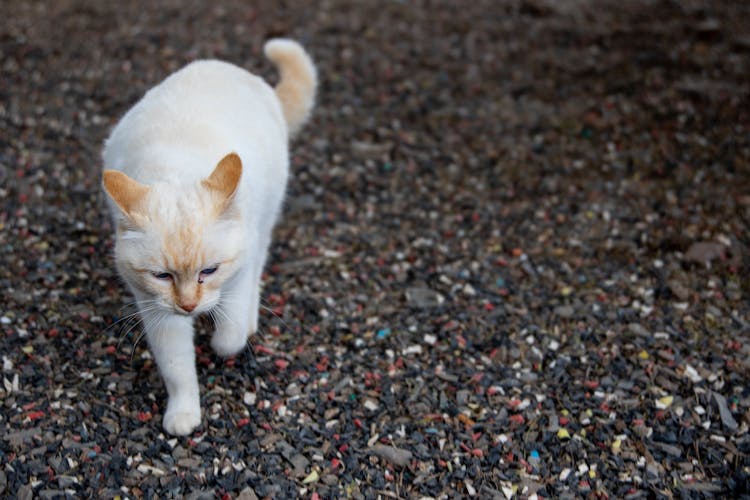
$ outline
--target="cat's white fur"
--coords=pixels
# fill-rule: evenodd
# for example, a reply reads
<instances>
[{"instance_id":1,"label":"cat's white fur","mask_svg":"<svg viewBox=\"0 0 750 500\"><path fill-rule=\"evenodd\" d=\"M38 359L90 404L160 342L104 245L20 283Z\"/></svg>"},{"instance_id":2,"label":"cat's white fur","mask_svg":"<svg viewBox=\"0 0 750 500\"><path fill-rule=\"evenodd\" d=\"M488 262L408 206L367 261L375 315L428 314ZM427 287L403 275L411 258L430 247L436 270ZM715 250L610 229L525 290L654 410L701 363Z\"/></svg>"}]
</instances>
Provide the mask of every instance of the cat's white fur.
<instances>
[{"instance_id":1,"label":"cat's white fur","mask_svg":"<svg viewBox=\"0 0 750 500\"><path fill-rule=\"evenodd\" d=\"M261 276L274 225L280 212L288 174L288 138L307 120L314 100L317 83L314 65L300 44L287 39L269 40L264 48L266 56L274 62L282 75L275 89L260 78L232 64L214 60L197 61L181 69L150 90L117 124L104 146L104 186L117 232L115 250L116 267L136 298L150 348L163 377L169 398L162 423L170 434L189 434L202 422L193 341L193 320L200 313L210 313L217 324L210 344L220 356L237 354L257 327ZM217 266L215 273L201 273Z\"/></svg>"}]
</instances>

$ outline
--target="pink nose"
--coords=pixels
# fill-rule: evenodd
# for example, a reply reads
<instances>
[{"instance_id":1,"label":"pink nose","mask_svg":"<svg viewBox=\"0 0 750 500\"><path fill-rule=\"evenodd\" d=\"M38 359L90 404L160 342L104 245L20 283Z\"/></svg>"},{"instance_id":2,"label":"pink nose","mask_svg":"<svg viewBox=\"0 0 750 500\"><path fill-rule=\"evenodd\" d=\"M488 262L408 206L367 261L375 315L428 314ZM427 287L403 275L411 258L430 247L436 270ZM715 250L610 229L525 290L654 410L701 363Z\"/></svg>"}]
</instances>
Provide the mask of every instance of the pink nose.
<instances>
[{"instance_id":1,"label":"pink nose","mask_svg":"<svg viewBox=\"0 0 750 500\"><path fill-rule=\"evenodd\" d=\"M179 307L188 313L193 311L197 306L197 303L189 303L187 304L179 304Z\"/></svg>"}]
</instances>

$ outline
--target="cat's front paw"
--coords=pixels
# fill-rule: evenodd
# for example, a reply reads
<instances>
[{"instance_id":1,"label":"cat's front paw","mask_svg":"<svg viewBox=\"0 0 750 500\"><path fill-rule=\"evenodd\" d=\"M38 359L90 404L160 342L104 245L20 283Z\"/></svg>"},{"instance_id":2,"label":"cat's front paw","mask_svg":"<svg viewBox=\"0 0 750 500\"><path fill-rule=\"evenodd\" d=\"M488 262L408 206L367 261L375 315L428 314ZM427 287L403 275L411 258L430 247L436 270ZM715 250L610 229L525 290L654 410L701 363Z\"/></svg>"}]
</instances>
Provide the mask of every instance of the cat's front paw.
<instances>
[{"instance_id":1,"label":"cat's front paw","mask_svg":"<svg viewBox=\"0 0 750 500\"><path fill-rule=\"evenodd\" d=\"M247 344L248 334L241 334L233 330L227 330L219 331L217 330L213 335L211 342L212 349L221 357L229 357L237 354L243 350Z\"/></svg>"},{"instance_id":2,"label":"cat's front paw","mask_svg":"<svg viewBox=\"0 0 750 500\"><path fill-rule=\"evenodd\" d=\"M163 427L169 434L183 436L191 434L201 423L201 419L200 410L194 411L176 411L170 412L168 409L163 418Z\"/></svg>"}]
</instances>

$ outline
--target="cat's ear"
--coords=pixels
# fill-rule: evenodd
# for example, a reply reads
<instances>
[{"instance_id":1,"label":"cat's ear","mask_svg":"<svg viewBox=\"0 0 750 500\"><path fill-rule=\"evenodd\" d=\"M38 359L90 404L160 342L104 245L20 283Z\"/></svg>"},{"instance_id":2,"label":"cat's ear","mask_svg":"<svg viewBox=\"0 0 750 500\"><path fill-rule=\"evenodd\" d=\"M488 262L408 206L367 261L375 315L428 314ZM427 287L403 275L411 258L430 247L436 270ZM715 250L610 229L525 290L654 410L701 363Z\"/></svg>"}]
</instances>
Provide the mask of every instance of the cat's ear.
<instances>
[{"instance_id":1,"label":"cat's ear","mask_svg":"<svg viewBox=\"0 0 750 500\"><path fill-rule=\"evenodd\" d=\"M242 173L242 162L238 155L234 153L229 153L219 162L209 177L202 181L202 185L217 197L217 206L219 213L223 212L228 206L239 184Z\"/></svg>"},{"instance_id":2,"label":"cat's ear","mask_svg":"<svg viewBox=\"0 0 750 500\"><path fill-rule=\"evenodd\" d=\"M138 209L142 201L151 189L147 186L139 183L120 171L110 170L105 170L103 174L103 181L104 189L125 215L132 217L132 216Z\"/></svg>"}]
</instances>

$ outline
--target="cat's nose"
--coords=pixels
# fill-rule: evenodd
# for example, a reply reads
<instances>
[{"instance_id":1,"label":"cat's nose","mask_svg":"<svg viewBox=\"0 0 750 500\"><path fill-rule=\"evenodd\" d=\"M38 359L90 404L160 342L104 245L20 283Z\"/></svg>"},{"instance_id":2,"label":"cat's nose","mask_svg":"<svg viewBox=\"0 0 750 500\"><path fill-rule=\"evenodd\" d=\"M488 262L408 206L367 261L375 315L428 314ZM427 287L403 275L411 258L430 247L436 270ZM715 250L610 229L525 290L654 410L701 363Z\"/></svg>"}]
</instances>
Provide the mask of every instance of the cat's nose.
<instances>
[{"instance_id":1,"label":"cat's nose","mask_svg":"<svg viewBox=\"0 0 750 500\"><path fill-rule=\"evenodd\" d=\"M182 309L187 312L191 312L197 307L197 303L185 303L187 304L180 303L179 306Z\"/></svg>"}]
</instances>

